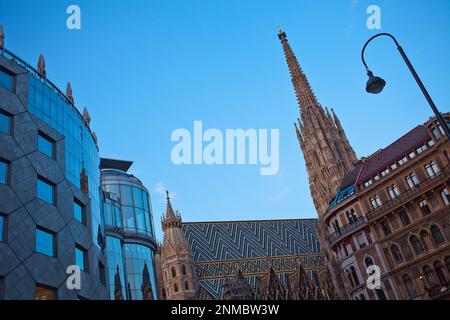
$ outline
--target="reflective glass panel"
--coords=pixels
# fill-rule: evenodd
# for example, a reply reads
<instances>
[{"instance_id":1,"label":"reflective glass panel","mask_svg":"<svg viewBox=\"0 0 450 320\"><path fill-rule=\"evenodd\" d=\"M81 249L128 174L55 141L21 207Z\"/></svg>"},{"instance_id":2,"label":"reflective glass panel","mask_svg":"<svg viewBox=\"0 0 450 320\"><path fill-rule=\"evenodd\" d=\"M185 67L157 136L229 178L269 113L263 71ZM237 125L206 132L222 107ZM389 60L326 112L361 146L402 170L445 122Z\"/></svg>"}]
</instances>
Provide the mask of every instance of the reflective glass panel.
<instances>
[{"instance_id":1,"label":"reflective glass panel","mask_svg":"<svg viewBox=\"0 0 450 320\"><path fill-rule=\"evenodd\" d=\"M10 134L10 117L0 112L0 132L2 132L6 134Z\"/></svg>"},{"instance_id":2,"label":"reflective glass panel","mask_svg":"<svg viewBox=\"0 0 450 320\"><path fill-rule=\"evenodd\" d=\"M0 216L0 241L3 241L4 239L4 217L2 216Z\"/></svg>"},{"instance_id":3,"label":"reflective glass panel","mask_svg":"<svg viewBox=\"0 0 450 320\"><path fill-rule=\"evenodd\" d=\"M134 187L133 188L134 206L138 208L143 208L142 193L141 189Z\"/></svg>"},{"instance_id":4,"label":"reflective glass panel","mask_svg":"<svg viewBox=\"0 0 450 320\"><path fill-rule=\"evenodd\" d=\"M145 233L146 231L146 226L144 212L142 209L136 209L136 215L137 227L136 227L138 232Z\"/></svg>"},{"instance_id":5,"label":"reflective glass panel","mask_svg":"<svg viewBox=\"0 0 450 320\"><path fill-rule=\"evenodd\" d=\"M54 256L54 235L41 229L37 228L36 231L36 252L44 254L50 256Z\"/></svg>"},{"instance_id":6,"label":"reflective glass panel","mask_svg":"<svg viewBox=\"0 0 450 320\"><path fill-rule=\"evenodd\" d=\"M37 183L37 194L38 198L47 202L51 204L54 204L54 186L53 186L46 182L38 178Z\"/></svg>"},{"instance_id":7,"label":"reflective glass panel","mask_svg":"<svg viewBox=\"0 0 450 320\"><path fill-rule=\"evenodd\" d=\"M120 239L110 236L106 236L106 248L107 264L109 285L110 299L114 300L114 290L115 286L114 282L117 271L118 268L119 272L119 275L122 286L122 295L126 300L126 294L125 290L126 286L124 284L126 283L125 278L122 247Z\"/></svg>"},{"instance_id":8,"label":"reflective glass panel","mask_svg":"<svg viewBox=\"0 0 450 320\"><path fill-rule=\"evenodd\" d=\"M0 160L0 184L6 184L7 182L8 165L7 163Z\"/></svg>"},{"instance_id":9,"label":"reflective glass panel","mask_svg":"<svg viewBox=\"0 0 450 320\"><path fill-rule=\"evenodd\" d=\"M54 157L54 143L47 138L45 137L41 134L39 134L38 137L38 150L49 157L53 159Z\"/></svg>"},{"instance_id":10,"label":"reflective glass panel","mask_svg":"<svg viewBox=\"0 0 450 320\"><path fill-rule=\"evenodd\" d=\"M84 208L76 201L74 201L74 215L75 219L79 221L80 223L84 223Z\"/></svg>"},{"instance_id":11,"label":"reflective glass panel","mask_svg":"<svg viewBox=\"0 0 450 320\"><path fill-rule=\"evenodd\" d=\"M133 202L132 189L130 186L122 185L120 186L121 194L121 201L122 205L126 205L133 206Z\"/></svg>"},{"instance_id":12,"label":"reflective glass panel","mask_svg":"<svg viewBox=\"0 0 450 320\"><path fill-rule=\"evenodd\" d=\"M1 70L0 71L0 86L1 86L9 90L12 90L13 86L13 77L10 75Z\"/></svg>"},{"instance_id":13,"label":"reflective glass panel","mask_svg":"<svg viewBox=\"0 0 450 320\"><path fill-rule=\"evenodd\" d=\"M76 246L75 251L76 264L81 270L85 271L86 269L86 255L85 250L82 249Z\"/></svg>"},{"instance_id":14,"label":"reflective glass panel","mask_svg":"<svg viewBox=\"0 0 450 320\"><path fill-rule=\"evenodd\" d=\"M124 224L126 228L130 229L134 229L136 224L135 223L134 211L133 207L129 207L123 206L122 209Z\"/></svg>"}]
</instances>

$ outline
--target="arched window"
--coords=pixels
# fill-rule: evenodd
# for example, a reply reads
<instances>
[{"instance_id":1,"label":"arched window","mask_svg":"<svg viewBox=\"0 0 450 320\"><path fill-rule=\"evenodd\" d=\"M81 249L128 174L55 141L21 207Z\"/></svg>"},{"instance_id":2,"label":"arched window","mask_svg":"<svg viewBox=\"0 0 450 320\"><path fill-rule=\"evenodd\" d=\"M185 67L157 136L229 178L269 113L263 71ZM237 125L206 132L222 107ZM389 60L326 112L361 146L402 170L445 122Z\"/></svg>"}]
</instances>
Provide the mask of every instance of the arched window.
<instances>
[{"instance_id":1,"label":"arched window","mask_svg":"<svg viewBox=\"0 0 450 320\"><path fill-rule=\"evenodd\" d=\"M437 225L433 225L430 229L432 237L436 246L438 246L446 241L440 229Z\"/></svg>"},{"instance_id":2,"label":"arched window","mask_svg":"<svg viewBox=\"0 0 450 320\"><path fill-rule=\"evenodd\" d=\"M417 293L413 283L409 275L404 275L402 278L405 288L410 298L415 298L417 295Z\"/></svg>"},{"instance_id":3,"label":"arched window","mask_svg":"<svg viewBox=\"0 0 450 320\"><path fill-rule=\"evenodd\" d=\"M370 266L374 265L373 259L369 256L367 256L364 261L365 261L366 267L370 267Z\"/></svg>"},{"instance_id":4,"label":"arched window","mask_svg":"<svg viewBox=\"0 0 450 320\"><path fill-rule=\"evenodd\" d=\"M413 248L416 254L421 254L424 250L424 248L421 242L417 236L416 235L412 235L410 238L410 241Z\"/></svg>"},{"instance_id":5,"label":"arched window","mask_svg":"<svg viewBox=\"0 0 450 320\"><path fill-rule=\"evenodd\" d=\"M347 276L352 287L355 287L355 283L354 283L351 275L349 271L347 269L346 274L347 272Z\"/></svg>"},{"instance_id":6,"label":"arched window","mask_svg":"<svg viewBox=\"0 0 450 320\"><path fill-rule=\"evenodd\" d=\"M184 284L184 288L185 290L189 290L189 285L188 281L185 281Z\"/></svg>"},{"instance_id":7,"label":"arched window","mask_svg":"<svg viewBox=\"0 0 450 320\"><path fill-rule=\"evenodd\" d=\"M182 274L185 275L186 275L186 269L185 265L182 265Z\"/></svg>"},{"instance_id":8,"label":"arched window","mask_svg":"<svg viewBox=\"0 0 450 320\"><path fill-rule=\"evenodd\" d=\"M352 265L350 268L350 272L352 276L354 282L357 287L360 284L359 279L357 275L356 270Z\"/></svg>"},{"instance_id":9,"label":"arched window","mask_svg":"<svg viewBox=\"0 0 450 320\"><path fill-rule=\"evenodd\" d=\"M430 286L434 285L435 283L434 274L431 267L427 265L423 267L423 273L425 277L425 279Z\"/></svg>"},{"instance_id":10,"label":"arched window","mask_svg":"<svg viewBox=\"0 0 450 320\"><path fill-rule=\"evenodd\" d=\"M450 256L446 256L448 257L445 257L445 261L446 267L448 272L450 273Z\"/></svg>"},{"instance_id":11,"label":"arched window","mask_svg":"<svg viewBox=\"0 0 450 320\"><path fill-rule=\"evenodd\" d=\"M175 278L176 276L176 271L175 267L172 267L171 269L172 277Z\"/></svg>"},{"instance_id":12,"label":"arched window","mask_svg":"<svg viewBox=\"0 0 450 320\"><path fill-rule=\"evenodd\" d=\"M176 283L174 283L174 291L175 293L178 292L179 288L178 289L178 284Z\"/></svg>"},{"instance_id":13,"label":"arched window","mask_svg":"<svg viewBox=\"0 0 450 320\"><path fill-rule=\"evenodd\" d=\"M403 261L403 257L401 252L398 246L396 245L392 245L391 248L391 253L396 263L402 263Z\"/></svg>"},{"instance_id":14,"label":"arched window","mask_svg":"<svg viewBox=\"0 0 450 320\"><path fill-rule=\"evenodd\" d=\"M427 247L427 242L428 240L426 239L429 239L429 235L427 231L423 230L420 233L420 239L423 246L425 250L429 249Z\"/></svg>"},{"instance_id":15,"label":"arched window","mask_svg":"<svg viewBox=\"0 0 450 320\"><path fill-rule=\"evenodd\" d=\"M442 285L446 285L447 281L445 274L444 267L442 263L443 262L437 261L434 264L434 268L439 281L441 284Z\"/></svg>"}]
</instances>

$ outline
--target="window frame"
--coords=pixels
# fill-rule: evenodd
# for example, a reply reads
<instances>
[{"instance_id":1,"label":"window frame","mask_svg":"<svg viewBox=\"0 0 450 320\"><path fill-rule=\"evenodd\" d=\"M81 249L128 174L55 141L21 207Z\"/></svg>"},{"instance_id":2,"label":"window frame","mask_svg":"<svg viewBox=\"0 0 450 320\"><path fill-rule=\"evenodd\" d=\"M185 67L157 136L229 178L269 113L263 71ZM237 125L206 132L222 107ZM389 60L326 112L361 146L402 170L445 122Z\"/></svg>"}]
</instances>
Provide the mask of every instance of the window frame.
<instances>
[{"instance_id":1,"label":"window frame","mask_svg":"<svg viewBox=\"0 0 450 320\"><path fill-rule=\"evenodd\" d=\"M8 120L8 132L0 131L1 132L6 135L10 136L12 135L13 121L13 115L12 115L5 111L1 109L0 110L0 115L1 115L5 116Z\"/></svg>"},{"instance_id":2,"label":"window frame","mask_svg":"<svg viewBox=\"0 0 450 320\"><path fill-rule=\"evenodd\" d=\"M42 131L38 131L38 142L37 147L38 145L38 151L50 158L50 159L55 160L56 160L56 141L50 137ZM41 149L39 148L40 142L39 144L40 139L42 139L47 142L51 144L51 156L49 155Z\"/></svg>"},{"instance_id":3,"label":"window frame","mask_svg":"<svg viewBox=\"0 0 450 320\"><path fill-rule=\"evenodd\" d=\"M5 68L1 66L0 67L0 73L3 73L8 76L11 77L11 88L9 88L2 86L1 87L9 91L14 93L15 92L16 82L16 78L15 74L11 72Z\"/></svg>"},{"instance_id":4,"label":"window frame","mask_svg":"<svg viewBox=\"0 0 450 320\"><path fill-rule=\"evenodd\" d=\"M82 271L86 273L88 273L89 269L88 252L86 249L77 243L75 245L75 263L80 269ZM83 263L83 267L82 267L78 265L77 256L77 250L81 252L82 253Z\"/></svg>"},{"instance_id":5,"label":"window frame","mask_svg":"<svg viewBox=\"0 0 450 320\"><path fill-rule=\"evenodd\" d=\"M86 225L86 206L80 201L76 198L74 196L73 205L74 205L73 210L74 210L73 215L75 219L83 225ZM81 210L81 222L75 215L75 205L79 206Z\"/></svg>"},{"instance_id":6,"label":"window frame","mask_svg":"<svg viewBox=\"0 0 450 320\"><path fill-rule=\"evenodd\" d=\"M1 158L0 159L0 163L2 163L6 166L5 173L5 180L4 182L0 182L0 184L9 185L10 181L10 162L8 160Z\"/></svg>"},{"instance_id":7,"label":"window frame","mask_svg":"<svg viewBox=\"0 0 450 320\"><path fill-rule=\"evenodd\" d=\"M44 177L40 176L37 177L36 188L36 197L41 200L46 202L54 206L56 206L56 201L57 195L56 184L55 184L49 180ZM38 192L38 181L40 181L44 183L52 188L52 202L48 202L48 201L39 197Z\"/></svg>"},{"instance_id":8,"label":"window frame","mask_svg":"<svg viewBox=\"0 0 450 320\"><path fill-rule=\"evenodd\" d=\"M56 233L44 227L37 225L36 224L35 231L35 253L37 253L50 257L56 258L57 256L57 244ZM44 233L51 235L52 243L52 255L50 256L44 252L38 251L37 244L37 238L38 230Z\"/></svg>"},{"instance_id":9,"label":"window frame","mask_svg":"<svg viewBox=\"0 0 450 320\"><path fill-rule=\"evenodd\" d=\"M2 223L0 227L0 243L2 242L6 242L7 238L7 216L0 213L0 218L2 222Z\"/></svg>"}]
</instances>

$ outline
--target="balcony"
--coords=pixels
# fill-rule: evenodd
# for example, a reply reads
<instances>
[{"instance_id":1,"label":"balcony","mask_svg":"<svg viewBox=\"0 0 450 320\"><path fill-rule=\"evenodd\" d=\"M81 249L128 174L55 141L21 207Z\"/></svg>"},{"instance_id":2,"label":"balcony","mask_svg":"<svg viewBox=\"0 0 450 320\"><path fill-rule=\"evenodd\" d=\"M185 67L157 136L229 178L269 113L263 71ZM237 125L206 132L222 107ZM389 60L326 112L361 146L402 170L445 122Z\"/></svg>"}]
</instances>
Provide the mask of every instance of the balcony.
<instances>
[{"instance_id":1,"label":"balcony","mask_svg":"<svg viewBox=\"0 0 450 320\"><path fill-rule=\"evenodd\" d=\"M383 205L368 212L367 216L370 222L378 218L385 213L392 211L396 209L402 205L412 200L418 196L428 191L438 184L447 181L450 175L450 168L448 165L445 169L434 176L422 181L416 186L414 188L402 193L394 199L384 203Z\"/></svg>"},{"instance_id":2,"label":"balcony","mask_svg":"<svg viewBox=\"0 0 450 320\"><path fill-rule=\"evenodd\" d=\"M367 224L367 218L363 216L356 218L356 220L352 223L350 223L342 227L338 230L329 235L328 240L331 246L332 246L343 238L347 236L356 230Z\"/></svg>"},{"instance_id":3,"label":"balcony","mask_svg":"<svg viewBox=\"0 0 450 320\"><path fill-rule=\"evenodd\" d=\"M430 298L433 299L438 299L442 298L447 295L450 294L450 281L443 285L439 285L435 287L426 290Z\"/></svg>"}]
</instances>

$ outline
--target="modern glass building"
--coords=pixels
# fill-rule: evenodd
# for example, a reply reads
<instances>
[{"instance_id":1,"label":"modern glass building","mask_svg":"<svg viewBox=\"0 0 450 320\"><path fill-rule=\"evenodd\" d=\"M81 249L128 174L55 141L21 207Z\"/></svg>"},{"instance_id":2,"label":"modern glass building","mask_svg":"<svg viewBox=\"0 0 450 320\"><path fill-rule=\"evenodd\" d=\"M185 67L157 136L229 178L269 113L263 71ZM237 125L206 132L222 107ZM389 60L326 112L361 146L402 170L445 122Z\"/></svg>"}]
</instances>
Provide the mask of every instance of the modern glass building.
<instances>
[{"instance_id":1,"label":"modern glass building","mask_svg":"<svg viewBox=\"0 0 450 320\"><path fill-rule=\"evenodd\" d=\"M115 281L117 272L119 275L123 298L133 300L143 300L142 288L146 279L143 278L144 266L147 265L153 298L157 298L156 277L154 259L156 245L152 212L149 192L138 178L127 172L133 162L101 158L100 162L101 172L101 179L103 190L103 211L105 223L106 241L106 250L109 280L110 299L115 299L115 290L119 289Z\"/></svg>"},{"instance_id":2,"label":"modern glass building","mask_svg":"<svg viewBox=\"0 0 450 320\"><path fill-rule=\"evenodd\" d=\"M72 97L68 97L46 77L45 66L41 64L38 71L6 49L1 49L0 57L0 299L108 299L106 261L104 253L105 239L101 215L100 162L96 138L89 126L89 120L83 117L74 104ZM81 288L70 289L67 285L67 267L77 265L81 270Z\"/></svg>"}]
</instances>

